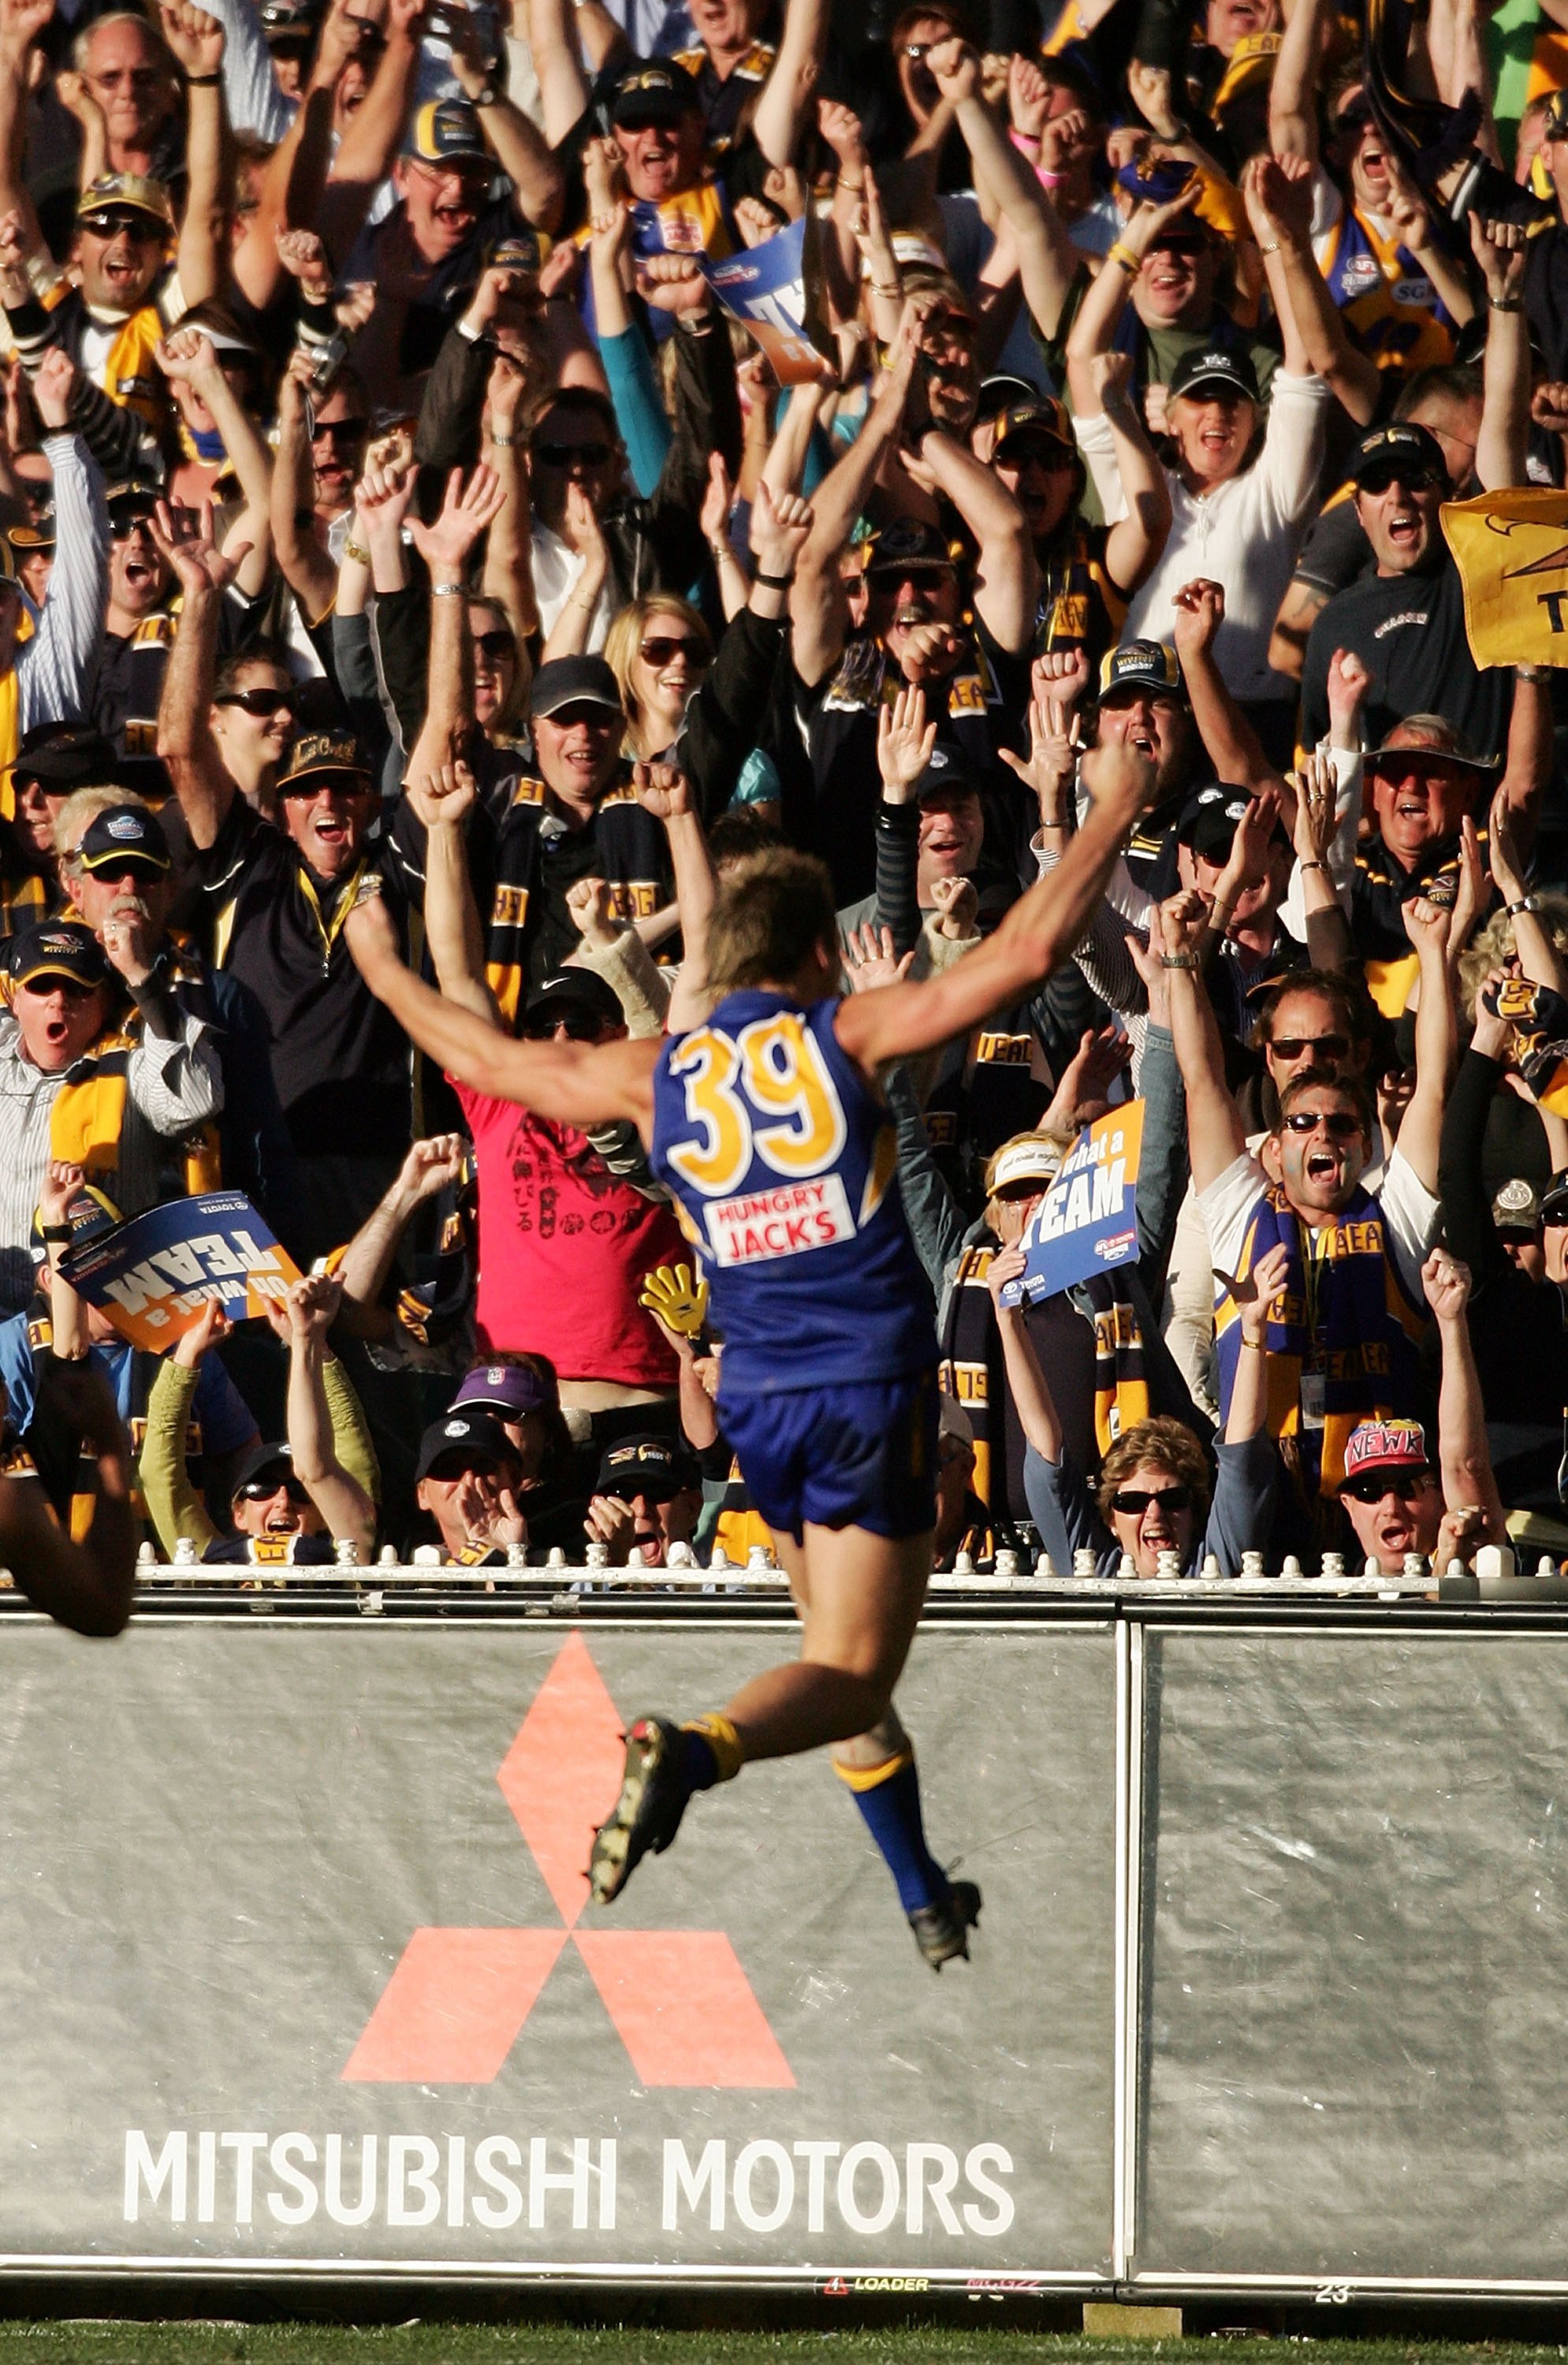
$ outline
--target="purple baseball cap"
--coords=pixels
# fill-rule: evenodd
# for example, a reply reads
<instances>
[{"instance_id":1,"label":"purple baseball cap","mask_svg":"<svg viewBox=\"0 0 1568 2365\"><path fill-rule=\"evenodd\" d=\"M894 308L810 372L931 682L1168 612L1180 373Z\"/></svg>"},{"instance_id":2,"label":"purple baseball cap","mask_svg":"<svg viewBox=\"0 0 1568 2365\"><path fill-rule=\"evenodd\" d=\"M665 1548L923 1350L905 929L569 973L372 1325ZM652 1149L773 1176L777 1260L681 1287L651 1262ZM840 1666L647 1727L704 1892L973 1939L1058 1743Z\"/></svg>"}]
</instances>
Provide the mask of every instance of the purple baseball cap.
<instances>
[{"instance_id":1,"label":"purple baseball cap","mask_svg":"<svg viewBox=\"0 0 1568 2365\"><path fill-rule=\"evenodd\" d=\"M483 1407L502 1419L521 1420L532 1412L549 1407L555 1399L536 1371L526 1364L476 1364L465 1374L450 1409Z\"/></svg>"}]
</instances>

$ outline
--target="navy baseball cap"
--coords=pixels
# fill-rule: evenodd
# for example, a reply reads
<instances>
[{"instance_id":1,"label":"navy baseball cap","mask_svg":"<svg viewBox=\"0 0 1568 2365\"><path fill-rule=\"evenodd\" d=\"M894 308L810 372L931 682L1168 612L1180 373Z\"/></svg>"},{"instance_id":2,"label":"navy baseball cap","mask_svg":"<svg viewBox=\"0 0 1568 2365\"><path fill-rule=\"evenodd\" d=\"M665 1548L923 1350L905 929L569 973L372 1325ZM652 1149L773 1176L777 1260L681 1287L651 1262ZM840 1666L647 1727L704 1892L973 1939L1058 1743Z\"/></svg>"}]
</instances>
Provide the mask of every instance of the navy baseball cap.
<instances>
[{"instance_id":1,"label":"navy baseball cap","mask_svg":"<svg viewBox=\"0 0 1568 2365\"><path fill-rule=\"evenodd\" d=\"M172 868L167 838L155 813L143 806L128 803L107 809L95 816L76 849L83 869L91 873L132 862L162 876Z\"/></svg>"},{"instance_id":2,"label":"navy baseball cap","mask_svg":"<svg viewBox=\"0 0 1568 2365\"><path fill-rule=\"evenodd\" d=\"M1256 404L1260 400L1256 374L1247 354L1233 353L1218 347L1196 347L1183 354L1173 368L1167 390L1170 400L1193 393L1196 389L1211 387L1240 395Z\"/></svg>"},{"instance_id":3,"label":"navy baseball cap","mask_svg":"<svg viewBox=\"0 0 1568 2365\"><path fill-rule=\"evenodd\" d=\"M1441 447L1428 429L1417 422L1396 421L1377 428L1362 438L1351 454L1346 471L1349 480L1359 489L1383 486L1397 477L1408 478L1409 474L1430 474L1444 488L1450 485L1449 473Z\"/></svg>"},{"instance_id":4,"label":"navy baseball cap","mask_svg":"<svg viewBox=\"0 0 1568 2365\"><path fill-rule=\"evenodd\" d=\"M61 978L89 990L106 982L111 973L102 948L93 932L77 923L62 921L41 924L21 933L13 942L9 969L12 987L34 984L46 978Z\"/></svg>"},{"instance_id":5,"label":"navy baseball cap","mask_svg":"<svg viewBox=\"0 0 1568 2365\"><path fill-rule=\"evenodd\" d=\"M911 571L954 571L954 557L946 539L937 527L914 518L898 518L868 539L865 571L869 577L883 572L901 574Z\"/></svg>"},{"instance_id":6,"label":"navy baseball cap","mask_svg":"<svg viewBox=\"0 0 1568 2365\"><path fill-rule=\"evenodd\" d=\"M416 1484L430 1474L435 1464L449 1458L465 1466L496 1466L505 1460L516 1461L516 1450L498 1421L484 1412L455 1410L426 1428L421 1439L415 1474Z\"/></svg>"},{"instance_id":7,"label":"navy baseball cap","mask_svg":"<svg viewBox=\"0 0 1568 2365\"><path fill-rule=\"evenodd\" d=\"M952 744L938 742L934 745L929 762L915 783L916 801L925 802L935 799L980 794L980 783L967 763L962 750Z\"/></svg>"},{"instance_id":8,"label":"navy baseball cap","mask_svg":"<svg viewBox=\"0 0 1568 2365\"><path fill-rule=\"evenodd\" d=\"M608 1448L602 1456L594 1492L627 1501L640 1495L655 1501L666 1501L701 1483L695 1462L686 1451L666 1437L646 1434L623 1438Z\"/></svg>"},{"instance_id":9,"label":"navy baseball cap","mask_svg":"<svg viewBox=\"0 0 1568 2365\"><path fill-rule=\"evenodd\" d=\"M621 714L622 708L621 690L614 673L602 656L583 655L554 659L541 666L532 682L529 707L533 717L548 717L573 703L595 704Z\"/></svg>"},{"instance_id":10,"label":"navy baseball cap","mask_svg":"<svg viewBox=\"0 0 1568 2365\"><path fill-rule=\"evenodd\" d=\"M641 65L624 77L618 86L611 109L611 124L623 128L645 124L676 124L688 115L700 112L701 103L698 84L683 66L672 60L660 60Z\"/></svg>"},{"instance_id":11,"label":"navy baseball cap","mask_svg":"<svg viewBox=\"0 0 1568 2365\"><path fill-rule=\"evenodd\" d=\"M1152 692L1173 695L1185 701L1186 693L1181 668L1173 647L1149 639L1124 642L1105 654L1101 666L1100 701L1103 705L1127 692L1135 694Z\"/></svg>"}]
</instances>

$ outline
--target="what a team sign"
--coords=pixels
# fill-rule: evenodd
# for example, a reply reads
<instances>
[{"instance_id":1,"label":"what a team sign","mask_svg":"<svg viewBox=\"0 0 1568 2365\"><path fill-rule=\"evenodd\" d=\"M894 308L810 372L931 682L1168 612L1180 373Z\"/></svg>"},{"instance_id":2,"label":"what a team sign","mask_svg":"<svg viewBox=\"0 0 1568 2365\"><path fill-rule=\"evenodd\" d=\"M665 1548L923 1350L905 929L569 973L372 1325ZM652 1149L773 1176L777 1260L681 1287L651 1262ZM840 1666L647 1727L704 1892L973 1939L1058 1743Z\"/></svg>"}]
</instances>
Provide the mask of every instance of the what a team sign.
<instances>
[{"instance_id":1,"label":"what a team sign","mask_svg":"<svg viewBox=\"0 0 1568 2365\"><path fill-rule=\"evenodd\" d=\"M232 1321L260 1315L264 1299L282 1299L299 1272L244 1194L231 1190L196 1196L150 1209L69 1251L61 1262L63 1275L83 1297L104 1312L118 1332L136 1347L162 1353L196 1325L208 1304L217 1301Z\"/></svg>"},{"instance_id":2,"label":"what a team sign","mask_svg":"<svg viewBox=\"0 0 1568 2365\"><path fill-rule=\"evenodd\" d=\"M1039 1301L1101 1272L1137 1259L1136 1189L1141 1148L1144 1104L1137 1101L1119 1106L1084 1128L1023 1234L1021 1243L1028 1261L1024 1273L1002 1292L1004 1305Z\"/></svg>"}]
</instances>

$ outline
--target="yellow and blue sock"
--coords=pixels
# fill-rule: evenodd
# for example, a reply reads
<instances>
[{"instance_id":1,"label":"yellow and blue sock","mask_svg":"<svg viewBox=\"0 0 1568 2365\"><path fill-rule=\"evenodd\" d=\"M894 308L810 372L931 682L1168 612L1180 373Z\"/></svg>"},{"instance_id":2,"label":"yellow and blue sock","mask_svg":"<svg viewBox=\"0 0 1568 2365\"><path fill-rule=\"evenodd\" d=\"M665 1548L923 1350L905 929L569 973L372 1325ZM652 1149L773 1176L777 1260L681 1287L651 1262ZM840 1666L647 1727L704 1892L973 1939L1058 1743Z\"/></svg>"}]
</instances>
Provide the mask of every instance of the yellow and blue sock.
<instances>
[{"instance_id":1,"label":"yellow and blue sock","mask_svg":"<svg viewBox=\"0 0 1568 2365\"><path fill-rule=\"evenodd\" d=\"M720 1713L709 1712L685 1722L681 1729L685 1744L683 1773L691 1791L704 1790L738 1774L742 1762L741 1745L734 1724Z\"/></svg>"},{"instance_id":2,"label":"yellow and blue sock","mask_svg":"<svg viewBox=\"0 0 1568 2365\"><path fill-rule=\"evenodd\" d=\"M946 1876L929 1853L924 1837L918 1777L912 1750L906 1748L873 1768L851 1767L834 1760L835 1773L850 1788L862 1816L894 1879L905 1915L942 1903L949 1892Z\"/></svg>"}]
</instances>

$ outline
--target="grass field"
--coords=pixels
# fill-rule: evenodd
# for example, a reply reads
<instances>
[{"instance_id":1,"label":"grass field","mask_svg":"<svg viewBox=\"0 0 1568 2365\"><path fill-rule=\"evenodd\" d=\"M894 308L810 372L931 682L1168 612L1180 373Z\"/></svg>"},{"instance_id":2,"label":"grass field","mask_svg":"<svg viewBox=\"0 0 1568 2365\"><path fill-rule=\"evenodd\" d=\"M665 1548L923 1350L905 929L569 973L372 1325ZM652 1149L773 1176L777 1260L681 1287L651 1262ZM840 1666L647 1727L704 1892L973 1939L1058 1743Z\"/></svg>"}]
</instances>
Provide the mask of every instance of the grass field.
<instances>
[{"instance_id":1,"label":"grass field","mask_svg":"<svg viewBox=\"0 0 1568 2365\"><path fill-rule=\"evenodd\" d=\"M1561 2365L1564 2348L1518 2343L1462 2343L1419 2339L1368 2340L1115 2341L1028 2334L976 2326L879 2331L755 2333L419 2324L361 2329L308 2325L164 2324L71 2321L0 2325L0 2365L336 2365L350 2359L357 2365L1156 2365L1157 2359L1236 2357L1249 2365Z\"/></svg>"}]
</instances>

